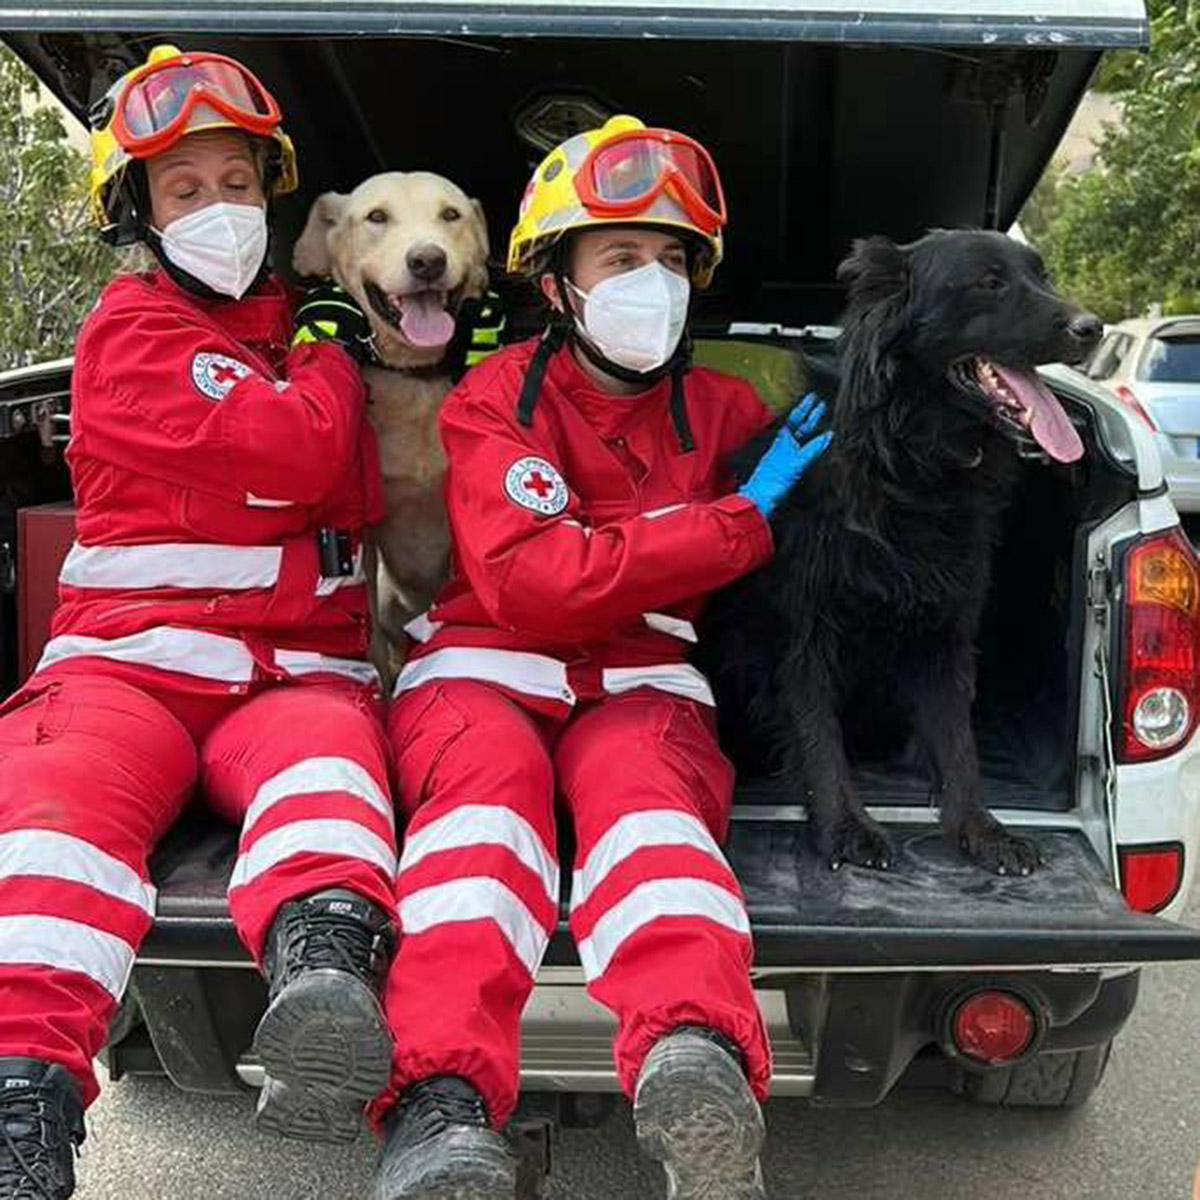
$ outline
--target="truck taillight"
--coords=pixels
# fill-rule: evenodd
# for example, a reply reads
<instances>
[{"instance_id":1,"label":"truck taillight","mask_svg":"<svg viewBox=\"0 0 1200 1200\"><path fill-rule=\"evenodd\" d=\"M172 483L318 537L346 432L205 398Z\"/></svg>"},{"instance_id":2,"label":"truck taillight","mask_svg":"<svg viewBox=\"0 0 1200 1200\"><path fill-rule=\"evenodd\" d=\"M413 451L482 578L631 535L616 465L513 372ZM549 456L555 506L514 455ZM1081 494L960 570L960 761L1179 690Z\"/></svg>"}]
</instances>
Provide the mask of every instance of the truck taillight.
<instances>
[{"instance_id":1,"label":"truck taillight","mask_svg":"<svg viewBox=\"0 0 1200 1200\"><path fill-rule=\"evenodd\" d=\"M1126 561L1126 604L1121 746L1121 761L1142 762L1165 756L1185 741L1195 728L1200 704L1198 621L1200 614L1200 578L1195 551L1179 529L1144 540L1130 551Z\"/></svg>"},{"instance_id":2,"label":"truck taillight","mask_svg":"<svg viewBox=\"0 0 1200 1200\"><path fill-rule=\"evenodd\" d=\"M1122 385L1115 388L1115 394L1129 407L1136 413L1152 432L1158 432L1158 427L1152 416L1130 387Z\"/></svg>"},{"instance_id":3,"label":"truck taillight","mask_svg":"<svg viewBox=\"0 0 1200 1200\"><path fill-rule=\"evenodd\" d=\"M1125 846L1119 847L1119 857L1121 888L1128 904L1135 911L1155 913L1166 907L1178 893L1184 875L1184 850L1180 843L1172 843L1167 845Z\"/></svg>"}]
</instances>

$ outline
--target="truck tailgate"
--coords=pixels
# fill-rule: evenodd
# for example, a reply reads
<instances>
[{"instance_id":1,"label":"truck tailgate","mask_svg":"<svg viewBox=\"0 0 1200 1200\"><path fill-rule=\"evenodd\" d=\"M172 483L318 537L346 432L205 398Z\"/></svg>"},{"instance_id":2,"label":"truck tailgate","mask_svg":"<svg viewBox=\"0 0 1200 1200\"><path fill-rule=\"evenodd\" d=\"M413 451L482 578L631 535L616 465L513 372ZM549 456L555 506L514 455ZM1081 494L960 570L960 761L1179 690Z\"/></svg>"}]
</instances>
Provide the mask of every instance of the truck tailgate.
<instances>
[{"instance_id":1,"label":"truck tailgate","mask_svg":"<svg viewBox=\"0 0 1200 1200\"><path fill-rule=\"evenodd\" d=\"M847 866L833 873L811 849L802 823L752 820L736 823L729 851L748 898L760 966L798 966L806 969L1061 966L1113 965L1200 958L1200 931L1129 910L1082 831L1023 830L1040 846L1046 865L1027 878L994 876L969 862L945 842L937 826L890 826L897 850L895 867L886 873Z\"/></svg>"},{"instance_id":2,"label":"truck tailgate","mask_svg":"<svg viewBox=\"0 0 1200 1200\"><path fill-rule=\"evenodd\" d=\"M1029 878L994 877L966 861L944 843L936 826L891 826L897 847L897 865L886 874L850 867L832 873L810 848L802 822L750 818L736 821L728 850L746 894L756 940L758 967L813 970L1079 966L1105 966L1200 958L1200 931L1128 909L1084 835L1076 831L1030 831L1041 847L1047 864ZM140 956L140 962L250 964L229 920L225 892L236 851L236 833L204 816L188 819L169 835L153 859L152 872L160 890L158 918ZM547 954L550 965L574 965L578 960L566 927L565 916Z\"/></svg>"}]
</instances>

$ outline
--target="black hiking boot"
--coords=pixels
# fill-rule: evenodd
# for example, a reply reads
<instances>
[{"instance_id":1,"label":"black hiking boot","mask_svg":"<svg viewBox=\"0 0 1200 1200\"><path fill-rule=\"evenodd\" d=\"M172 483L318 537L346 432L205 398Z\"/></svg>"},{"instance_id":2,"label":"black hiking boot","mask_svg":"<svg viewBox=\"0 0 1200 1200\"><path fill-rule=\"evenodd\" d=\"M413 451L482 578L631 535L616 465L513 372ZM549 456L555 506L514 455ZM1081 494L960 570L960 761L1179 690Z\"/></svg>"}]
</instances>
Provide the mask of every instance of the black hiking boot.
<instances>
[{"instance_id":1,"label":"black hiking boot","mask_svg":"<svg viewBox=\"0 0 1200 1200\"><path fill-rule=\"evenodd\" d=\"M82 1106L78 1086L72 1075L61 1065L30 1058L0 1057L0 1199L5 1200L66 1200L75 1190L74 1153L85 1137Z\"/></svg>"},{"instance_id":2,"label":"black hiking boot","mask_svg":"<svg viewBox=\"0 0 1200 1200\"><path fill-rule=\"evenodd\" d=\"M373 1194L374 1200L513 1200L516 1184L516 1161L504 1137L491 1128L484 1099L468 1082L454 1076L438 1076L407 1088L384 1122L385 1140Z\"/></svg>"},{"instance_id":3,"label":"black hiking boot","mask_svg":"<svg viewBox=\"0 0 1200 1200\"><path fill-rule=\"evenodd\" d=\"M662 1163L666 1174L668 1200L766 1200L758 1156L766 1132L761 1111L745 1076L740 1049L726 1037L707 1028L684 1026L658 1041L645 1060L636 1089L634 1114L639 1144L648 1156Z\"/></svg>"},{"instance_id":4,"label":"black hiking boot","mask_svg":"<svg viewBox=\"0 0 1200 1200\"><path fill-rule=\"evenodd\" d=\"M357 1138L364 1104L382 1092L390 1077L392 1044L380 1000L396 938L390 920L383 912L354 892L335 888L283 905L272 927L265 951L265 968L270 987L270 1004L256 1031L254 1047L268 1078L259 1098L256 1124L284 1136L311 1141L347 1142Z\"/></svg>"}]
</instances>

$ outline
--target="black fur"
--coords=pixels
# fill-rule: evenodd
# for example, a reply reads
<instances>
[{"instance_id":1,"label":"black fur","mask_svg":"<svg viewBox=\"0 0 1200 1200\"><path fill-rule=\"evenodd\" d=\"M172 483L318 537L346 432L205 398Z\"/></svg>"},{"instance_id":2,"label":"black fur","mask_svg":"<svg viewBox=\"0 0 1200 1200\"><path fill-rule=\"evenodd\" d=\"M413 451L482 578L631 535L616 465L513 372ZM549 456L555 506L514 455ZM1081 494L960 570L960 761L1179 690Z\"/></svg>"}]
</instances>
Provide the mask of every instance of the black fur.
<instances>
[{"instance_id":1,"label":"black fur","mask_svg":"<svg viewBox=\"0 0 1200 1200\"><path fill-rule=\"evenodd\" d=\"M715 685L725 744L743 771L786 770L804 790L818 847L835 868L843 862L885 868L893 853L883 829L867 815L851 786L846 749L885 726L907 726L940 795L945 832L971 857L997 873L1030 872L1039 860L1033 844L1006 831L984 808L970 716L975 684L974 650L1000 519L1018 475L1018 443L1035 446L1029 436L1001 421L985 398L966 384L954 365L978 354L1017 369L1081 358L1099 337L1100 324L1056 295L1035 252L997 233L938 231L904 247L879 237L858 241L838 272L849 293L839 352L841 379L831 413L834 443L771 518L778 549L772 563L715 598L701 643L703 664ZM749 451L756 462L770 435Z\"/></svg>"}]
</instances>

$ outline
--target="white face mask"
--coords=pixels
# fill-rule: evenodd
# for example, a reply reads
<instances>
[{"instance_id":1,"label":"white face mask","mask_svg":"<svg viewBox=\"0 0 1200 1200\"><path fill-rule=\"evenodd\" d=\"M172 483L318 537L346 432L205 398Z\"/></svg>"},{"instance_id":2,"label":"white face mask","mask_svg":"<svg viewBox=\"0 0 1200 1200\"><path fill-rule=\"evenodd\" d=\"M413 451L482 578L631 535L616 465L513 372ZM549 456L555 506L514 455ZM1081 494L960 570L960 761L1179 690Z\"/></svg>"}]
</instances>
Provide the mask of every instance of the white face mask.
<instances>
[{"instance_id":1,"label":"white face mask","mask_svg":"<svg viewBox=\"0 0 1200 1200\"><path fill-rule=\"evenodd\" d=\"M644 266L603 280L586 293L571 284L572 289L584 300L583 318L576 317L577 324L601 353L615 364L637 372L650 372L665 364L674 353L686 324L690 293L690 281L655 261Z\"/></svg>"},{"instance_id":2,"label":"white face mask","mask_svg":"<svg viewBox=\"0 0 1200 1200\"><path fill-rule=\"evenodd\" d=\"M261 206L220 202L205 207L171 222L160 233L162 251L172 264L196 278L220 294L240 299L256 278L265 258L268 240L265 211Z\"/></svg>"}]
</instances>

